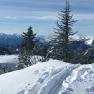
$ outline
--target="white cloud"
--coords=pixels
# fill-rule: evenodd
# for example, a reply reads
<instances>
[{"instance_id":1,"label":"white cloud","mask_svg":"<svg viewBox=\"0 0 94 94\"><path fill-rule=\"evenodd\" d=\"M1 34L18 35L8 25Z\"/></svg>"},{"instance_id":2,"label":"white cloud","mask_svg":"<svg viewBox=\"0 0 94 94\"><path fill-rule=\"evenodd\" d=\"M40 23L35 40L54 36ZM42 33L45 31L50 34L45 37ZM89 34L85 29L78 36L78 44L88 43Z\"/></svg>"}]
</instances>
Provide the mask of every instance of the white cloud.
<instances>
[{"instance_id":1,"label":"white cloud","mask_svg":"<svg viewBox=\"0 0 94 94\"><path fill-rule=\"evenodd\" d=\"M1 17L1 18L10 20L14 20L27 19L28 21L28 19L41 20L56 20L57 18L58 17L51 15L53 16L46 15L48 16L9 16Z\"/></svg>"},{"instance_id":2,"label":"white cloud","mask_svg":"<svg viewBox=\"0 0 94 94\"><path fill-rule=\"evenodd\" d=\"M87 13L89 14L74 14L74 18L78 20L94 20L94 14L91 14Z\"/></svg>"},{"instance_id":3,"label":"white cloud","mask_svg":"<svg viewBox=\"0 0 94 94\"><path fill-rule=\"evenodd\" d=\"M29 20L27 19L41 20L56 20L57 18L58 13L57 12L53 12L47 11L46 12L44 11L40 12L42 11L32 11L31 14L25 15L16 15L18 16L12 15L10 16L0 17L1 18L13 20L18 20L23 19L21 20L26 19ZM94 20L94 12L93 14L85 13L72 13L74 14L73 18L79 20Z\"/></svg>"},{"instance_id":4,"label":"white cloud","mask_svg":"<svg viewBox=\"0 0 94 94\"><path fill-rule=\"evenodd\" d=\"M18 18L15 16L6 16L3 18L7 19L11 19L14 20Z\"/></svg>"},{"instance_id":5,"label":"white cloud","mask_svg":"<svg viewBox=\"0 0 94 94\"><path fill-rule=\"evenodd\" d=\"M40 20L56 20L57 19L56 16L42 16L40 17L32 17L32 18Z\"/></svg>"},{"instance_id":6,"label":"white cloud","mask_svg":"<svg viewBox=\"0 0 94 94\"><path fill-rule=\"evenodd\" d=\"M41 20L56 20L57 18L57 12L49 11L30 11L32 12L22 13L18 13L14 14L16 13L5 16L7 15L4 16L2 15L1 14L0 19L4 19L7 20L5 19L12 20L25 20L23 19L28 20L28 19Z\"/></svg>"}]
</instances>

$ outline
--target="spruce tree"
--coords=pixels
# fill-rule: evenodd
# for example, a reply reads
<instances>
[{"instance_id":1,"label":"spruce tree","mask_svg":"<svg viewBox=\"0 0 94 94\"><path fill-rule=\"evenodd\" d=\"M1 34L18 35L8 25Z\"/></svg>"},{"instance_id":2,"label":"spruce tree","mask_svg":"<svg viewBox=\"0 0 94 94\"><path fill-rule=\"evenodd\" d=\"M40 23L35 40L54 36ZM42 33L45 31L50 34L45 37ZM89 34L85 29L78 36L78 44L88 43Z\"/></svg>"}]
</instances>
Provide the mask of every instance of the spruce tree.
<instances>
[{"instance_id":1,"label":"spruce tree","mask_svg":"<svg viewBox=\"0 0 94 94\"><path fill-rule=\"evenodd\" d=\"M25 31L22 36L23 37L23 41L22 41L19 55L19 60L18 69L19 69L23 68L32 64L31 60L30 62L30 58L33 54L33 52L35 45L35 41L34 43L35 35L37 34L34 34L31 26L28 28L28 32L25 33Z\"/></svg>"},{"instance_id":2,"label":"spruce tree","mask_svg":"<svg viewBox=\"0 0 94 94\"><path fill-rule=\"evenodd\" d=\"M61 11L58 18L57 25L57 26L54 39L52 40L54 48L53 49L53 56L54 58L62 60L62 59L66 61L68 61L68 60L70 56L69 57L70 53L69 50L70 36L74 35L75 33L72 32L72 26L74 22L75 24L75 20L73 19L73 15L71 13L70 5L69 4L69 0L66 0L66 5L64 9L64 10Z\"/></svg>"}]
</instances>

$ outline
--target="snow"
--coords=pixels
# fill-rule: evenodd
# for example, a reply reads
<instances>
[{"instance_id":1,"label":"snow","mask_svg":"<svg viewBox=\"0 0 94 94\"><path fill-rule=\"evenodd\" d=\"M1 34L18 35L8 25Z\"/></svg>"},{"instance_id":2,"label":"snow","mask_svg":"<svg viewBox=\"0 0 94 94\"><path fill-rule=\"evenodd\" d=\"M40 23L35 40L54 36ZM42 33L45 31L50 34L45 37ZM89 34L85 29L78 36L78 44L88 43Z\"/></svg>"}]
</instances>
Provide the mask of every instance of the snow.
<instances>
[{"instance_id":1,"label":"snow","mask_svg":"<svg viewBox=\"0 0 94 94\"><path fill-rule=\"evenodd\" d=\"M1 75L0 76L0 94L94 94L94 64L85 65L75 64L77 65L66 63L61 61L55 60L50 59L49 61L45 62L39 62L36 64L27 68L20 70L19 70L12 72ZM10 57L13 58L9 60L11 60L14 58Z\"/></svg>"}]
</instances>

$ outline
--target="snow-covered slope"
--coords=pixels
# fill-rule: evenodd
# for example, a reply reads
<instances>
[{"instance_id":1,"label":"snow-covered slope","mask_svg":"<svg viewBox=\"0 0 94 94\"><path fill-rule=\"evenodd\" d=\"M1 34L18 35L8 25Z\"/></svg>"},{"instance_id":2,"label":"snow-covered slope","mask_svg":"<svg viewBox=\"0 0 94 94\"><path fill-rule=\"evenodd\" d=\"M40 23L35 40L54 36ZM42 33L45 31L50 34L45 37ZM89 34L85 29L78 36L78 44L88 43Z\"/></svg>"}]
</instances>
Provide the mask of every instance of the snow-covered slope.
<instances>
[{"instance_id":1,"label":"snow-covered slope","mask_svg":"<svg viewBox=\"0 0 94 94\"><path fill-rule=\"evenodd\" d=\"M50 60L47 62L42 63L40 62L30 67L20 70L16 71L1 75L0 78L0 94L94 94L94 64L90 65L79 65L81 64L75 65L66 63L56 60Z\"/></svg>"}]
</instances>

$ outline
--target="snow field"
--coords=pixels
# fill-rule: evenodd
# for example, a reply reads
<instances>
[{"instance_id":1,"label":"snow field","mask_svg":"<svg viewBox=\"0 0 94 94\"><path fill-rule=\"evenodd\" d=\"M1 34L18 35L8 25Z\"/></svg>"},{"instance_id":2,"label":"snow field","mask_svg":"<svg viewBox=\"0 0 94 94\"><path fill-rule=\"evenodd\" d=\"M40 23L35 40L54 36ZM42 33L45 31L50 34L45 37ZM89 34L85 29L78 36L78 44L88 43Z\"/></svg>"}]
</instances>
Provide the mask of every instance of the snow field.
<instances>
[{"instance_id":1,"label":"snow field","mask_svg":"<svg viewBox=\"0 0 94 94\"><path fill-rule=\"evenodd\" d=\"M0 94L94 94L94 64L87 65L83 65L77 64L76 65L67 63L61 61L55 60L50 60L46 62L39 62L36 64L27 68L20 70L4 74L0 76Z\"/></svg>"}]
</instances>

